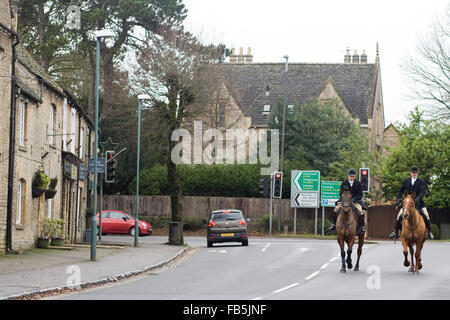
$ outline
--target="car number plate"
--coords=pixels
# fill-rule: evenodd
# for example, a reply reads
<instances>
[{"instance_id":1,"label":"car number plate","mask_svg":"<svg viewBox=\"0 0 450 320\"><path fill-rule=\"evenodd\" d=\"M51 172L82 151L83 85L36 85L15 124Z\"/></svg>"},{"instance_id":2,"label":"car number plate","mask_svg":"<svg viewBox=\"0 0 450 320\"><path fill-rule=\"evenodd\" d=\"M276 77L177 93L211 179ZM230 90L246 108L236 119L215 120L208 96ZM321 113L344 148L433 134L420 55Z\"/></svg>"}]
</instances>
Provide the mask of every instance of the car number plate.
<instances>
[{"instance_id":1,"label":"car number plate","mask_svg":"<svg viewBox=\"0 0 450 320\"><path fill-rule=\"evenodd\" d=\"M230 237L234 236L234 233L222 233L221 236L224 237Z\"/></svg>"}]
</instances>

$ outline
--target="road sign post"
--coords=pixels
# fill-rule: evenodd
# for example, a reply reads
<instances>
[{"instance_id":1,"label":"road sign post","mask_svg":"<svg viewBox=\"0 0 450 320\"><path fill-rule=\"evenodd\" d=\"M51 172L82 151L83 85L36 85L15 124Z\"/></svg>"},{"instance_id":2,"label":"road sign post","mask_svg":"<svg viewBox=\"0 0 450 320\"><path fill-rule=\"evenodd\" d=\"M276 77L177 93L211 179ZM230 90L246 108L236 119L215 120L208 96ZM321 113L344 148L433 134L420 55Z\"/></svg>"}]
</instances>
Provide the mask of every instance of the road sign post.
<instances>
[{"instance_id":1,"label":"road sign post","mask_svg":"<svg viewBox=\"0 0 450 320\"><path fill-rule=\"evenodd\" d=\"M315 208L315 234L317 234L317 210L320 204L320 171L308 171L293 170L291 173L291 208ZM296 223L296 214L294 220L294 226Z\"/></svg>"}]
</instances>

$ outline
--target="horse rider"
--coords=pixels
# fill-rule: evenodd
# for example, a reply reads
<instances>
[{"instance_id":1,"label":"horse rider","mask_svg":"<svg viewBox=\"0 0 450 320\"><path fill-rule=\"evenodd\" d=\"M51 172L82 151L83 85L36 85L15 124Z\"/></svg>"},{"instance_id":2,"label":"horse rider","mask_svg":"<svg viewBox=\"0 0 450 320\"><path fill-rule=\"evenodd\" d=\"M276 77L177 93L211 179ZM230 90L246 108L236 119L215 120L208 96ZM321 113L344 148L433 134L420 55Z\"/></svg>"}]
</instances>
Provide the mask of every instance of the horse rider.
<instances>
[{"instance_id":1,"label":"horse rider","mask_svg":"<svg viewBox=\"0 0 450 320\"><path fill-rule=\"evenodd\" d=\"M352 202L357 212L358 217L358 221L360 228L360 234L365 234L366 230L364 223L365 212L366 208L362 200L363 194L362 186L359 180L355 179L356 172L353 168L348 171L348 180L343 181L340 188L340 198L345 189L350 190L352 198ZM338 216L341 210L342 204L341 197L336 203L333 216L333 223L329 229L330 230L335 230Z\"/></svg>"},{"instance_id":2,"label":"horse rider","mask_svg":"<svg viewBox=\"0 0 450 320\"><path fill-rule=\"evenodd\" d=\"M406 190L409 194L416 193L414 200L416 208L418 209L420 214L424 217L425 224L427 229L429 239L435 239L431 231L431 221L423 200L427 189L426 183L422 179L418 178L418 168L415 166L413 166L410 171L411 178L405 179L398 193L396 205L400 204L402 201L402 196ZM393 239L398 238L398 232L401 228L403 217L403 208L401 208L398 214L397 219L395 223L394 230L390 235L390 238Z\"/></svg>"}]
</instances>

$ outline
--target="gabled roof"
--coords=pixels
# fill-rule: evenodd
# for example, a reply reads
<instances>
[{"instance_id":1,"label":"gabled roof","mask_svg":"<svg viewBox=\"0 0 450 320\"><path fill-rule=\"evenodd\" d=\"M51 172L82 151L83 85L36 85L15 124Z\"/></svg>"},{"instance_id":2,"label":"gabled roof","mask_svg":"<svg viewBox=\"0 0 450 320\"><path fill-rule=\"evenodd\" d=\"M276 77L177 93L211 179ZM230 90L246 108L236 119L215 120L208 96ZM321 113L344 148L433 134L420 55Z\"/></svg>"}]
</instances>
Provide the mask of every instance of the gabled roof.
<instances>
[{"instance_id":1,"label":"gabled roof","mask_svg":"<svg viewBox=\"0 0 450 320\"><path fill-rule=\"evenodd\" d=\"M287 93L288 91L288 104L302 104L314 97L318 97L330 77L333 81L334 87L348 109L359 118L361 124L367 124L370 105L373 101L376 85L376 64L343 64L299 63L289 63ZM251 127L266 126L270 116L262 114L264 104L272 105L271 112L275 111L278 98L283 96L283 79L285 68L285 63L251 63L249 64L226 64L224 70L228 88L245 116L251 116ZM265 94L268 85L270 92L269 97Z\"/></svg>"}]
</instances>

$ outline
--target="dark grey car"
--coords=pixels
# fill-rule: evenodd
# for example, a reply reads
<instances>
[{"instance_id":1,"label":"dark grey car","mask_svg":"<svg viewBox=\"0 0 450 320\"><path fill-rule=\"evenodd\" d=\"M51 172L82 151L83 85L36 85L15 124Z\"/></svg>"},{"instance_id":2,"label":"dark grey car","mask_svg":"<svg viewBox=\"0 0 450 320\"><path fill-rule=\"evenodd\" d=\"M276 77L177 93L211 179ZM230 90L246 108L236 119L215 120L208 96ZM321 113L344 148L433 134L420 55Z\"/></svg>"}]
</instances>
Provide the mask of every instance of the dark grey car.
<instances>
[{"instance_id":1,"label":"dark grey car","mask_svg":"<svg viewBox=\"0 0 450 320\"><path fill-rule=\"evenodd\" d=\"M251 219L245 219L241 210L231 209L226 210L216 210L211 212L207 229L207 246L212 247L213 243L232 242L241 242L243 246L248 246L248 241L247 224Z\"/></svg>"}]
</instances>

